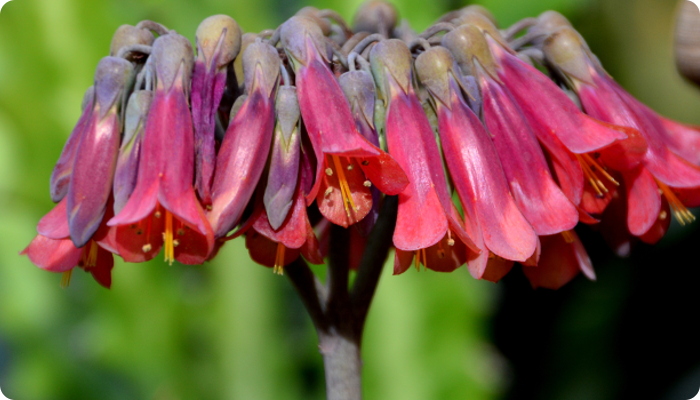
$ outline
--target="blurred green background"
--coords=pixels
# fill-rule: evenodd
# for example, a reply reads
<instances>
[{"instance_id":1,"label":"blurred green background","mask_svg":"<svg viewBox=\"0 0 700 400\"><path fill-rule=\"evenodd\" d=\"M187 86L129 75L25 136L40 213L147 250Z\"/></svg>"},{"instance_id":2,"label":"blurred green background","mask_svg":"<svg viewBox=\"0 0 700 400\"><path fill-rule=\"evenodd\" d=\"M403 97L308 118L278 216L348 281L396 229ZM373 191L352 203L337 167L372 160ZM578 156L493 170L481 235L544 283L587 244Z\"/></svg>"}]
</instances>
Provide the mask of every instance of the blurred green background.
<instances>
[{"instance_id":1,"label":"blurred green background","mask_svg":"<svg viewBox=\"0 0 700 400\"><path fill-rule=\"evenodd\" d=\"M117 263L111 290L104 290L84 273L75 274L69 289L59 288L60 275L43 272L17 253L34 237L36 221L53 207L48 195L49 174L79 113L82 94L91 83L96 62L108 52L112 33L119 25L151 18L193 39L196 26L208 15L223 13L233 16L245 31L256 31L277 26L304 5L335 9L349 20L360 1L207 0L198 2L182 0L13 0L0 13L0 388L13 400L82 399L324 399L322 365L313 328L288 281L251 262L241 241L230 242L213 262L203 266L166 265L159 260L142 265ZM657 248L641 247L638 254L625 262L612 257L595 235L582 232L598 268L597 284L580 277L559 292L533 291L517 271L497 285L471 279L465 268L450 274L410 271L396 278L385 271L367 323L363 346L365 395L367 399L574 399L681 398L677 391L700 363L698 345L685 336L693 333L681 326L697 320L698 292L692 284L698 275L698 261L686 262L677 255L696 247L697 227L675 227ZM504 26L551 8L566 14L583 33L610 73L634 95L668 117L700 125L700 95L676 75L673 65L671 31L675 1L666 0L482 0ZM396 0L401 16L421 31L444 12L467 4L455 1ZM634 378L654 387L642 397L631 397ZM648 372L654 384L631 372L628 367ZM675 351L682 368L662 358ZM632 326L620 322L632 318Z\"/></svg>"}]
</instances>

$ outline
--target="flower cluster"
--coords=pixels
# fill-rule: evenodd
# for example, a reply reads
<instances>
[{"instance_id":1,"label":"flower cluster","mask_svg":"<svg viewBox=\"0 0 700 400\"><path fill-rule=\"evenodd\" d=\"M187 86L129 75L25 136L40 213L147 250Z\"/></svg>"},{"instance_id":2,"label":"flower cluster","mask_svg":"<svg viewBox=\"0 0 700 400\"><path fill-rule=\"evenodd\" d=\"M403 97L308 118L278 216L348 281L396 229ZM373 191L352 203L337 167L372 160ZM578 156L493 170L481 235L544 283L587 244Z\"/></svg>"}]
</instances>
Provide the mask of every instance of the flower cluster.
<instances>
[{"instance_id":1,"label":"flower cluster","mask_svg":"<svg viewBox=\"0 0 700 400\"><path fill-rule=\"evenodd\" d=\"M618 253L625 255L635 239L654 244L666 233L672 213L682 224L694 220L686 207L700 205L700 131L659 116L615 84L569 21L550 11L501 31L488 11L475 5L448 13L420 35L404 24L397 28L397 14L390 4L371 0L358 11L352 30L334 11L304 8L275 30L243 34L234 19L220 14L203 20L196 32L196 53L187 38L152 21L118 28L109 55L101 60L83 103L83 112L66 144L51 177L51 196L58 205L39 222L37 236L24 251L39 268L69 274L76 265L91 273L100 284L109 287L114 254L129 262L148 261L163 249L166 261L199 264L212 258L226 241L244 233L252 259L281 273L284 266L301 256L311 263L323 263L331 223L348 229L353 248L361 251L386 196L398 196L398 211L393 237L395 274L414 266L449 272L466 263L473 277L497 282L518 262L534 287L559 288L581 271L594 280L592 264L573 228L579 223L596 225Z\"/></svg>"}]
</instances>

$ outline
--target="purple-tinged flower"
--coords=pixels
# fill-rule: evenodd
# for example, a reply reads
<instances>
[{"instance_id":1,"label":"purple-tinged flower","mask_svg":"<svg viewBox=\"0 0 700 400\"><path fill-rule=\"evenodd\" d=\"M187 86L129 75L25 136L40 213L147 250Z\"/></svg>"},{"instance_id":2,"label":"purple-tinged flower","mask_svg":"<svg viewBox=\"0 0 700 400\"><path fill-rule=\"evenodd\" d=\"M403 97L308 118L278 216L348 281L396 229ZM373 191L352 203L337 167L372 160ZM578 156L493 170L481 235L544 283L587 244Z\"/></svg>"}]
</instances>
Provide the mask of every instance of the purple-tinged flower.
<instances>
[{"instance_id":1,"label":"purple-tinged flower","mask_svg":"<svg viewBox=\"0 0 700 400\"><path fill-rule=\"evenodd\" d=\"M94 95L94 86L90 86L84 95L81 108L82 112L80 117L67 140L64 146L61 154L52 172L50 180L50 192L52 200L57 203L63 199L67 193L75 159L75 152L82 136L83 132L89 121L93 111Z\"/></svg>"},{"instance_id":2,"label":"purple-tinged flower","mask_svg":"<svg viewBox=\"0 0 700 400\"><path fill-rule=\"evenodd\" d=\"M211 204L211 188L216 160L215 141L216 115L225 89L227 76L227 68L237 56L241 48L241 31L235 20L225 15L215 15L207 18L200 23L196 33L197 55L192 76L192 91L191 95L192 109L192 114L195 136L195 184L196 190L202 202L207 205Z\"/></svg>"},{"instance_id":3,"label":"purple-tinged flower","mask_svg":"<svg viewBox=\"0 0 700 400\"><path fill-rule=\"evenodd\" d=\"M193 51L187 39L175 33L171 32L158 37L154 43L147 68L152 68L155 76L155 90L142 136L136 185L127 202L118 214L108 222L109 226L117 226L116 240L118 253L127 261L140 262L153 258L165 245L165 260L171 263L174 259L187 264L199 264L206 260L213 248L214 240L212 231L192 186L194 166L194 140L193 127L188 103L191 72L193 63Z\"/></svg>"},{"instance_id":4,"label":"purple-tinged flower","mask_svg":"<svg viewBox=\"0 0 700 400\"><path fill-rule=\"evenodd\" d=\"M416 267L421 263L427 268L439 271L451 271L459 267L469 258L475 258L481 252L466 232L460 217L451 201L438 147L430 124L414 91L412 83L412 58L408 47L401 40L391 39L378 42L370 51L370 63L379 94L386 107L386 135L389 151L409 177L409 184L398 196L399 202L396 226L393 237L396 252L394 273L401 273L409 267L414 256Z\"/></svg>"},{"instance_id":5,"label":"purple-tinged flower","mask_svg":"<svg viewBox=\"0 0 700 400\"><path fill-rule=\"evenodd\" d=\"M294 202L299 173L301 150L301 136L300 113L295 86L285 85L279 88L275 102L276 120L272 147L269 164L269 171L263 199L267 216L270 226L274 229L279 229L286 218Z\"/></svg>"},{"instance_id":6,"label":"purple-tinged flower","mask_svg":"<svg viewBox=\"0 0 700 400\"><path fill-rule=\"evenodd\" d=\"M132 65L127 60L110 56L102 59L96 69L94 89L94 102L89 106L91 112L75 149L74 159L67 196L67 213L71 239L78 248L84 246L97 230L105 214L107 202L112 192L112 183L120 141L121 127L120 111L125 93L129 90L134 78Z\"/></svg>"},{"instance_id":7,"label":"purple-tinged flower","mask_svg":"<svg viewBox=\"0 0 700 400\"><path fill-rule=\"evenodd\" d=\"M407 183L406 176L397 163L387 154L364 138L357 130L348 101L329 67L329 49L319 27L310 19L303 17L292 17L280 27L280 38L296 74L296 84L302 117L315 153L317 162L316 180L306 200L310 204L316 198L322 214L332 222L345 227L360 221L368 214L372 206L372 200L368 185L374 185L383 193L393 195L401 192ZM325 191L319 190L323 184Z\"/></svg>"},{"instance_id":8,"label":"purple-tinged flower","mask_svg":"<svg viewBox=\"0 0 700 400\"><path fill-rule=\"evenodd\" d=\"M280 63L277 50L269 44L259 41L248 46L243 55L243 64L247 96L233 118L227 130L218 155L212 190L212 206L207 215L217 238L225 236L238 222L250 199L264 169L270 150L275 120L274 101L279 81Z\"/></svg>"},{"instance_id":9,"label":"purple-tinged flower","mask_svg":"<svg viewBox=\"0 0 700 400\"><path fill-rule=\"evenodd\" d=\"M493 142L477 117L467 104L461 94L464 86L459 68L448 50L443 47L432 47L417 57L415 64L416 73L430 94L437 113L439 133L446 163L463 207L467 231L481 252L477 259L470 261L468 266L473 276L478 279L482 278L492 253L504 259L524 262L533 256L538 246L538 237L518 208L512 196Z\"/></svg>"},{"instance_id":10,"label":"purple-tinged flower","mask_svg":"<svg viewBox=\"0 0 700 400\"><path fill-rule=\"evenodd\" d=\"M128 100L125 113L124 132L115 170L113 187L114 205L114 212L119 213L128 200L136 185L143 132L153 96L152 92L148 90L139 90L132 93Z\"/></svg>"}]
</instances>

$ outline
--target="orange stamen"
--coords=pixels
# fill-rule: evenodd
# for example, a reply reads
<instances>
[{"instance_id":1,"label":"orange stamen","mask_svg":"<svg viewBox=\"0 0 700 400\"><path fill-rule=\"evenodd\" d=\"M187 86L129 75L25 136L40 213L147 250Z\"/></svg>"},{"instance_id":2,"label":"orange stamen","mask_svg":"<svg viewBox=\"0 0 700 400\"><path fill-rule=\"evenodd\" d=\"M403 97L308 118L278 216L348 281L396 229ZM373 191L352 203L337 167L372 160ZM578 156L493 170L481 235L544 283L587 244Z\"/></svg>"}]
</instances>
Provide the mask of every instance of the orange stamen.
<instances>
[{"instance_id":1,"label":"orange stamen","mask_svg":"<svg viewBox=\"0 0 700 400\"><path fill-rule=\"evenodd\" d=\"M60 284L61 288L65 289L69 286L72 274L72 269L69 270L64 272L63 271Z\"/></svg>"},{"instance_id":2,"label":"orange stamen","mask_svg":"<svg viewBox=\"0 0 700 400\"><path fill-rule=\"evenodd\" d=\"M655 180L660 189L662 194L666 197L672 212L674 216L682 226L683 225L693 222L696 218L682 203L678 198L667 185L657 180Z\"/></svg>"},{"instance_id":3,"label":"orange stamen","mask_svg":"<svg viewBox=\"0 0 700 400\"><path fill-rule=\"evenodd\" d=\"M609 192L603 180L604 179L612 183L616 186L619 186L619 183L592 157L588 154L575 154L582 168L584 175L599 197L604 197Z\"/></svg>"},{"instance_id":4,"label":"orange stamen","mask_svg":"<svg viewBox=\"0 0 700 400\"><path fill-rule=\"evenodd\" d=\"M357 209L357 208L352 197L348 182L346 178L344 170L342 167L339 157L335 155L331 155L335 169L335 171L338 175L338 179L344 206L346 211L347 216L351 223L357 222L353 216Z\"/></svg>"},{"instance_id":5,"label":"orange stamen","mask_svg":"<svg viewBox=\"0 0 700 400\"><path fill-rule=\"evenodd\" d=\"M284 275L284 259L286 247L282 243L278 242L277 245L275 263L273 269L273 273L280 275Z\"/></svg>"},{"instance_id":6,"label":"orange stamen","mask_svg":"<svg viewBox=\"0 0 700 400\"><path fill-rule=\"evenodd\" d=\"M165 209L165 230L163 234L164 246L164 255L165 261L172 265L174 258L174 251L173 228L173 216L171 212Z\"/></svg>"},{"instance_id":7,"label":"orange stamen","mask_svg":"<svg viewBox=\"0 0 700 400\"><path fill-rule=\"evenodd\" d=\"M572 231L564 231L560 233L564 239L566 243L570 244L574 242L574 235Z\"/></svg>"}]
</instances>

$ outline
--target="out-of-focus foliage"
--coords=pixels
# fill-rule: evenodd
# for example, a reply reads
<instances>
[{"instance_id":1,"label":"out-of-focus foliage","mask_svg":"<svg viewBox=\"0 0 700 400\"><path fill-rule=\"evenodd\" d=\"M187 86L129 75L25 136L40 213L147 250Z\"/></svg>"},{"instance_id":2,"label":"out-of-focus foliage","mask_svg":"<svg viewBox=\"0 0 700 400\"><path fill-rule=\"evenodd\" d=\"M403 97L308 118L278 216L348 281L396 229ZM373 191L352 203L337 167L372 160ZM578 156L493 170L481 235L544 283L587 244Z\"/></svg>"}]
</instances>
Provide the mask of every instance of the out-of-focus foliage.
<instances>
[{"instance_id":1,"label":"out-of-focus foliage","mask_svg":"<svg viewBox=\"0 0 700 400\"><path fill-rule=\"evenodd\" d=\"M323 373L312 326L288 281L251 262L241 241L230 242L215 261L203 266L166 265L159 260L142 265L117 263L112 291L104 290L85 274L76 273L68 290L59 288L60 276L39 270L17 254L33 237L37 220L53 206L48 195L48 176L77 117L83 92L91 84L94 66L108 52L111 35L119 25L152 18L192 39L198 23L207 16L221 12L233 16L245 31L256 31L276 26L304 5L336 9L349 20L360 1L320 0L313 2L270 0L241 1L131 0L16 0L5 5L0 14L0 272L0 388L11 399L323 399ZM449 274L413 271L393 278L386 269L370 314L363 346L365 391L367 399L494 399L506 392L513 370L494 346L489 325L503 286L471 280L465 269ZM567 14L584 34L611 74L635 95L661 113L686 122L700 123L698 94L682 83L673 70L670 31L673 6L669 0L544 0L538 1L482 0L505 25L552 7ZM602 293L616 293L604 279L619 280L626 266L597 264L598 269L610 268L618 274L599 273L602 283L576 281L571 315L561 324L558 340L578 334L576 326L605 331L605 322L612 320L625 295L589 298L598 284ZM442 13L465 4L453 1L404 0L395 4L416 29L424 29ZM560 383L550 389L553 398L582 385L580 369L566 364ZM591 380L601 387L610 382L593 371ZM593 314L584 304L593 303L606 312ZM559 361L570 348L562 344L563 351L552 358ZM598 319L575 319L596 314Z\"/></svg>"}]
</instances>

